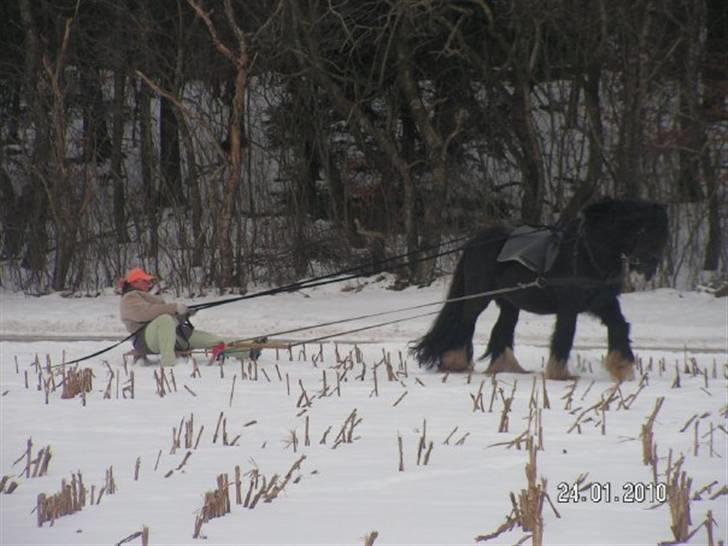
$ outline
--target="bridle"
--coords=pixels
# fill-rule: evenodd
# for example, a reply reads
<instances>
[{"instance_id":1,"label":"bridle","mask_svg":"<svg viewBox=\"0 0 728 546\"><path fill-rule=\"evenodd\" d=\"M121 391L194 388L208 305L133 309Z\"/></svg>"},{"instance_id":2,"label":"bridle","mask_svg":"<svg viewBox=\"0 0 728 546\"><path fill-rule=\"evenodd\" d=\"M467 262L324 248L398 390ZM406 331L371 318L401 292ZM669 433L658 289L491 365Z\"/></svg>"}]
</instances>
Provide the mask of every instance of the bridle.
<instances>
[{"instance_id":1,"label":"bridle","mask_svg":"<svg viewBox=\"0 0 728 546\"><path fill-rule=\"evenodd\" d=\"M633 255L637 245L635 244L632 253L628 254L623 251L620 255L621 259L625 262L627 262L630 267L637 267L642 265L642 261L640 257ZM646 229L644 226L640 228L635 237L635 242L646 233Z\"/></svg>"},{"instance_id":2,"label":"bridle","mask_svg":"<svg viewBox=\"0 0 728 546\"><path fill-rule=\"evenodd\" d=\"M574 246L574 272L576 273L578 251L580 242L586 253L591 265L598 273L602 278L607 278L602 268L597 261L590 244L586 235L586 223L583 215L579 213L579 220L577 232L576 242Z\"/></svg>"}]
</instances>

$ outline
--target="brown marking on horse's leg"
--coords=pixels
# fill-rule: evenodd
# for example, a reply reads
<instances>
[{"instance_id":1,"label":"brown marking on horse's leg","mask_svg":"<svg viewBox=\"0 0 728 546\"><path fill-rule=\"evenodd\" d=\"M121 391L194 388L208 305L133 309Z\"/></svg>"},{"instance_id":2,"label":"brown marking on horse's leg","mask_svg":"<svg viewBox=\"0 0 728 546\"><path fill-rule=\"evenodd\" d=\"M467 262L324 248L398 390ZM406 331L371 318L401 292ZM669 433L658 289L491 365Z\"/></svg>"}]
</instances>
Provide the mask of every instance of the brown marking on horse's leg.
<instances>
[{"instance_id":1,"label":"brown marking on horse's leg","mask_svg":"<svg viewBox=\"0 0 728 546\"><path fill-rule=\"evenodd\" d=\"M471 370L473 365L471 360L468 357L466 349L462 348L463 349L455 349L444 352L441 356L439 368L441 371L452 372L466 372Z\"/></svg>"},{"instance_id":2,"label":"brown marking on horse's leg","mask_svg":"<svg viewBox=\"0 0 728 546\"><path fill-rule=\"evenodd\" d=\"M634 361L627 359L618 351L610 351L605 360L605 366L614 380L618 382L631 381L635 379L634 368Z\"/></svg>"},{"instance_id":3,"label":"brown marking on horse's leg","mask_svg":"<svg viewBox=\"0 0 728 546\"><path fill-rule=\"evenodd\" d=\"M487 374L504 373L502 372L513 373L529 373L521 367L516 358L511 348L506 348L500 356L492 361L486 371Z\"/></svg>"},{"instance_id":4,"label":"brown marking on horse's leg","mask_svg":"<svg viewBox=\"0 0 728 546\"><path fill-rule=\"evenodd\" d=\"M568 370L567 361L562 359L558 359L551 354L545 368L544 375L545 379L560 380L569 380L576 379L577 376L570 374Z\"/></svg>"}]
</instances>

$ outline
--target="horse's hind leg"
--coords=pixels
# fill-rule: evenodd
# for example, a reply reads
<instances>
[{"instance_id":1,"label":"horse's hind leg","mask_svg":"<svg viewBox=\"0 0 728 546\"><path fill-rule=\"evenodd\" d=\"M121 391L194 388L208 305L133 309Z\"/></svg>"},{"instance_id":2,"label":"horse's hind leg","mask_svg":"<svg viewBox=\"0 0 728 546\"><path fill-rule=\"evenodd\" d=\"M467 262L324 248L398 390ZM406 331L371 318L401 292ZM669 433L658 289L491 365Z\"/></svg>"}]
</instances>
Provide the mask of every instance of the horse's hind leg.
<instances>
[{"instance_id":1,"label":"horse's hind leg","mask_svg":"<svg viewBox=\"0 0 728 546\"><path fill-rule=\"evenodd\" d=\"M629 339L629 324L624 318L618 301L615 296L608 304L593 311L596 316L608 327L608 352L605 365L613 379L620 382L634 379L634 358Z\"/></svg>"},{"instance_id":2,"label":"horse's hind leg","mask_svg":"<svg viewBox=\"0 0 728 546\"><path fill-rule=\"evenodd\" d=\"M459 340L457 347L449 349L443 352L440 357L439 369L442 371L455 372L462 372L471 370L473 365L472 359L473 355L473 348L472 339L476 322L478 317L483 310L488 306L490 299L486 297L479 297L462 302L463 307L462 314L462 320L459 326Z\"/></svg>"},{"instance_id":3,"label":"horse's hind leg","mask_svg":"<svg viewBox=\"0 0 728 546\"><path fill-rule=\"evenodd\" d=\"M575 313L568 313L562 312L557 315L556 325L552 336L550 354L544 373L546 379L565 380L575 378L568 371L567 365L570 352L573 345L573 340L575 332L577 317Z\"/></svg>"},{"instance_id":4,"label":"horse's hind leg","mask_svg":"<svg viewBox=\"0 0 728 546\"><path fill-rule=\"evenodd\" d=\"M502 372L521 373L527 373L518 363L513 352L515 326L518 320L519 313L519 309L505 300L497 300L500 310L500 314L491 332L486 354L491 356L491 362L485 373L493 374Z\"/></svg>"}]
</instances>

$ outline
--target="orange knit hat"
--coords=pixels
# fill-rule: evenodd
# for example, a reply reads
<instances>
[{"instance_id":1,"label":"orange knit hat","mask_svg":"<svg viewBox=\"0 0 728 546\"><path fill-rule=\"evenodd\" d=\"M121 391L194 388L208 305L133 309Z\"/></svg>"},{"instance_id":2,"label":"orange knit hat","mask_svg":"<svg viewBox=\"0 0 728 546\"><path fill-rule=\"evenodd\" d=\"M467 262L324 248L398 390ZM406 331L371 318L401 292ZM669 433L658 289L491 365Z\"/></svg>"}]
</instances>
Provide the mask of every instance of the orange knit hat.
<instances>
[{"instance_id":1,"label":"orange knit hat","mask_svg":"<svg viewBox=\"0 0 728 546\"><path fill-rule=\"evenodd\" d=\"M141 280L150 281L154 279L154 277L146 272L141 268L133 268L127 272L125 279L127 283L133 283Z\"/></svg>"}]
</instances>

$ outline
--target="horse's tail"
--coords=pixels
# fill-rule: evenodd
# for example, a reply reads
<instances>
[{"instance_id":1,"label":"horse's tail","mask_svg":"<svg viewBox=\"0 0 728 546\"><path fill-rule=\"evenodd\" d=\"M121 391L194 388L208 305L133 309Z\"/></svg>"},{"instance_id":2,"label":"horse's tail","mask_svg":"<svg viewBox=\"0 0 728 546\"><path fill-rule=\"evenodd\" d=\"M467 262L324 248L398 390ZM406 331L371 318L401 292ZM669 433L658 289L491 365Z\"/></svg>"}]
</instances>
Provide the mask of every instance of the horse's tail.
<instances>
[{"instance_id":1,"label":"horse's tail","mask_svg":"<svg viewBox=\"0 0 728 546\"><path fill-rule=\"evenodd\" d=\"M421 366L430 367L439 365L441 356L445 351L465 345L472 336L472 331L467 333L467 328L463 323L463 308L465 300L449 301L445 303L430 329L424 336L417 340L410 351ZM465 295L465 275L464 266L466 249L457 264L448 292L447 299L451 300Z\"/></svg>"}]
</instances>

